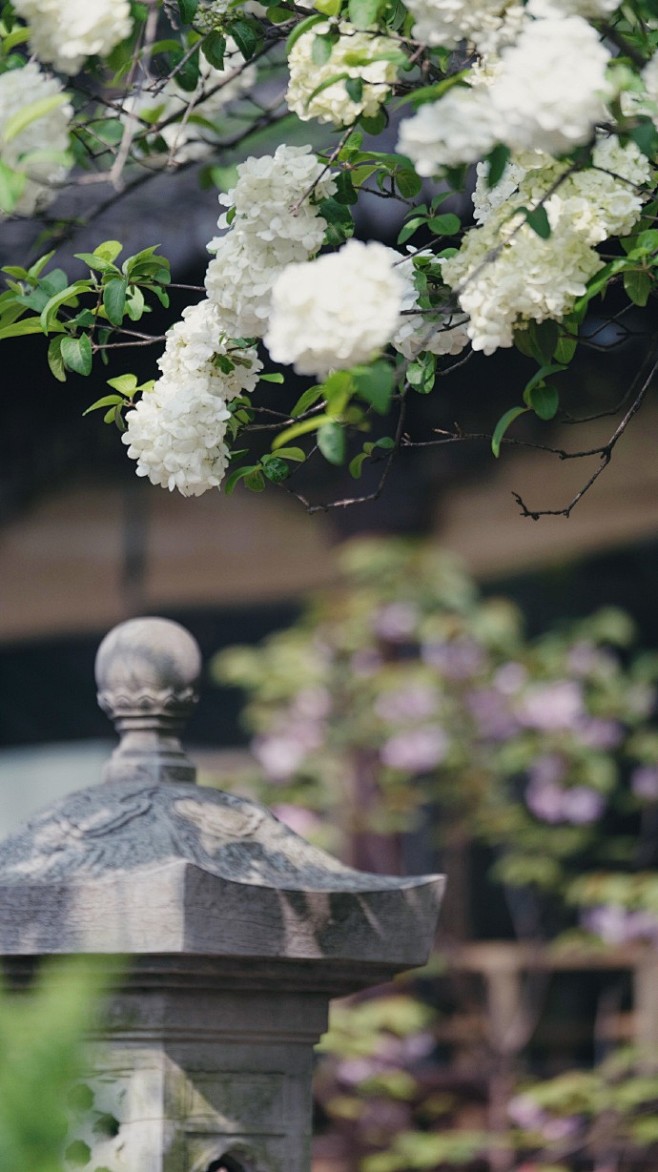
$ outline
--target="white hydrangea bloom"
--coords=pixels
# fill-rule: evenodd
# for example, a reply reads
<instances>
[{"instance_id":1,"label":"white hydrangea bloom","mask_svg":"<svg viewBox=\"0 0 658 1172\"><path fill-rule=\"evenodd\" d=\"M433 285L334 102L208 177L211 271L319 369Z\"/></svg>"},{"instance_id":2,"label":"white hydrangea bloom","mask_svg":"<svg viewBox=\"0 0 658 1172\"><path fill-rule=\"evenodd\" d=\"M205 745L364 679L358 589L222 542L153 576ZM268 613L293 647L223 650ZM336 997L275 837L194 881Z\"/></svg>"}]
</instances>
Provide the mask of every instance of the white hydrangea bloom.
<instances>
[{"instance_id":1,"label":"white hydrangea bloom","mask_svg":"<svg viewBox=\"0 0 658 1172\"><path fill-rule=\"evenodd\" d=\"M249 158L238 167L238 179L234 188L219 197L220 204L235 211L233 230L239 230L268 244L278 240L300 244L308 254L318 250L323 241L326 223L311 200L301 198L313 187L313 200L321 200L333 194L336 185L332 176L312 152L310 146L293 147L283 144L276 149L275 154ZM225 228L229 224L225 213L218 221L218 227ZM215 245L214 241L208 246L212 252Z\"/></svg>"},{"instance_id":2,"label":"white hydrangea bloom","mask_svg":"<svg viewBox=\"0 0 658 1172\"><path fill-rule=\"evenodd\" d=\"M524 215L509 216L513 207L523 204L520 196L513 197L492 215L484 226L468 232L458 253L443 262L442 271L445 283L457 293L460 306L469 317L467 328L474 349L490 354L500 347L511 347L514 329L527 322L561 318L570 311L576 298L584 294L587 282L604 263L573 222L569 210L569 201L563 203L556 194L547 205L552 235L543 240L526 224Z\"/></svg>"},{"instance_id":3,"label":"white hydrangea bloom","mask_svg":"<svg viewBox=\"0 0 658 1172\"><path fill-rule=\"evenodd\" d=\"M578 15L587 19L604 19L609 16L620 6L621 0L529 0L527 8L528 13L536 17L541 18Z\"/></svg>"},{"instance_id":4,"label":"white hydrangea bloom","mask_svg":"<svg viewBox=\"0 0 658 1172\"><path fill-rule=\"evenodd\" d=\"M503 23L505 10L508 6L508 0L437 0L407 0L406 6L414 17L413 37L419 41L430 46L438 45L447 48L455 48L463 40L477 41L484 35L495 33Z\"/></svg>"},{"instance_id":5,"label":"white hydrangea bloom","mask_svg":"<svg viewBox=\"0 0 658 1172\"><path fill-rule=\"evenodd\" d=\"M14 10L30 27L30 45L36 55L42 62L52 64L56 70L71 75L78 73L87 58L94 55L106 55L132 31L129 0L14 0Z\"/></svg>"},{"instance_id":6,"label":"white hydrangea bloom","mask_svg":"<svg viewBox=\"0 0 658 1172\"><path fill-rule=\"evenodd\" d=\"M475 162L492 149L498 138L499 120L492 107L487 88L479 86L455 86L439 101L422 105L416 114L401 123L397 149L412 161L418 174L423 177L431 177L446 167Z\"/></svg>"},{"instance_id":7,"label":"white hydrangea bloom","mask_svg":"<svg viewBox=\"0 0 658 1172\"><path fill-rule=\"evenodd\" d=\"M219 313L207 300L186 309L182 319L168 332L165 352L158 363L162 373L152 390L145 393L126 418L127 429L122 438L128 449L128 456L137 461L137 476L147 476L152 484L179 490L184 496L197 496L221 483L230 455L226 440L226 427L231 414L226 404L237 395L252 392L262 367L253 348L231 351L221 334ZM226 355L236 362L233 371L223 372L215 359Z\"/></svg>"},{"instance_id":8,"label":"white hydrangea bloom","mask_svg":"<svg viewBox=\"0 0 658 1172\"><path fill-rule=\"evenodd\" d=\"M605 70L611 54L600 41L597 31L579 15L538 20L528 20L515 44L502 50L500 69L489 91L492 104L499 120L498 139L515 149L539 149L553 155L565 153L590 140L596 123L605 119L603 100L609 90Z\"/></svg>"},{"instance_id":9,"label":"white hydrangea bloom","mask_svg":"<svg viewBox=\"0 0 658 1172\"><path fill-rule=\"evenodd\" d=\"M233 230L215 242L216 254L208 266L205 279L206 294L218 308L225 332L231 337L261 337L266 329L270 311L272 287L283 270L289 263L306 261L309 255L301 245L279 240L268 245L244 232Z\"/></svg>"},{"instance_id":10,"label":"white hydrangea bloom","mask_svg":"<svg viewBox=\"0 0 658 1172\"><path fill-rule=\"evenodd\" d=\"M298 373L323 377L332 369L348 368L358 363L367 363L389 342L397 329L405 284L395 265L397 254L379 243L350 240L338 252L324 255L309 263L289 265L279 277L272 291L272 310L265 342L273 359L284 364L293 364Z\"/></svg>"},{"instance_id":11,"label":"white hydrangea bloom","mask_svg":"<svg viewBox=\"0 0 658 1172\"><path fill-rule=\"evenodd\" d=\"M203 158L216 145L218 138L211 128L198 122L196 118L202 118L207 122L213 122L227 106L252 86L256 76L256 67L252 65L243 68L235 76L231 76L245 62L235 43L229 36L223 71L216 69L201 55L199 83L193 92L184 91L178 84L175 77L169 79L155 94L143 89L138 95L129 96L123 106L123 118L148 118L148 124L167 122L158 132L168 147L168 159L180 164Z\"/></svg>"},{"instance_id":12,"label":"white hydrangea bloom","mask_svg":"<svg viewBox=\"0 0 658 1172\"><path fill-rule=\"evenodd\" d=\"M57 194L57 185L62 183L70 170L70 164L61 160L69 146L69 126L73 111L69 103L65 102L29 123L8 142L4 141L3 129L9 119L33 103L62 94L62 86L56 78L46 76L35 62L29 62L23 67L0 74L0 158L4 164L26 176L25 186L13 213L29 217L49 205ZM40 157L30 158L37 151Z\"/></svg>"},{"instance_id":13,"label":"white hydrangea bloom","mask_svg":"<svg viewBox=\"0 0 658 1172\"><path fill-rule=\"evenodd\" d=\"M475 222L481 225L487 222L490 216L517 191L520 183L526 173L526 169L521 163L518 157L508 160L501 177L496 185L490 188L488 184L489 166L488 162L479 162L476 171L476 185L472 196ZM545 161L547 156L541 154L541 159Z\"/></svg>"},{"instance_id":14,"label":"white hydrangea bloom","mask_svg":"<svg viewBox=\"0 0 658 1172\"><path fill-rule=\"evenodd\" d=\"M467 318L465 314L451 312L404 314L418 305L418 295L414 282L414 264L411 256L404 258L397 266L397 271L404 281L404 290L400 309L402 314L399 327L391 340L393 347L407 359L412 360L422 352L428 352L438 355L455 355L461 352L470 341L466 326ZM419 255L427 256L432 254L425 251Z\"/></svg>"},{"instance_id":15,"label":"white hydrangea bloom","mask_svg":"<svg viewBox=\"0 0 658 1172\"><path fill-rule=\"evenodd\" d=\"M313 59L312 52L316 36L329 32L332 26L329 22L321 22L299 37L289 53L288 62L290 77L286 98L288 108L302 120L314 119L340 126L350 125L361 113L372 118L389 95L391 87L396 81L397 67L394 61L372 60L377 54L390 52L392 43L388 38L357 29L346 21L339 25L339 39L333 46L328 60L319 66ZM316 88L340 72L363 82L362 96L357 102L349 96L343 79L314 94ZM367 64L349 63L356 53L367 60Z\"/></svg>"},{"instance_id":16,"label":"white hydrangea bloom","mask_svg":"<svg viewBox=\"0 0 658 1172\"><path fill-rule=\"evenodd\" d=\"M234 188L220 198L220 203L234 210L234 219L226 234L211 241L208 247L215 255L208 265L205 283L208 296L218 308L226 335L234 337L261 337L269 316L272 286L285 267L293 262L304 262L319 249L323 241L326 225L313 202L303 196L314 183L317 199L334 193L335 182L308 147L291 147L284 144L278 147L274 155L248 159L238 167L238 179ZM223 214L217 223L220 228L227 227L227 215Z\"/></svg>"}]
</instances>

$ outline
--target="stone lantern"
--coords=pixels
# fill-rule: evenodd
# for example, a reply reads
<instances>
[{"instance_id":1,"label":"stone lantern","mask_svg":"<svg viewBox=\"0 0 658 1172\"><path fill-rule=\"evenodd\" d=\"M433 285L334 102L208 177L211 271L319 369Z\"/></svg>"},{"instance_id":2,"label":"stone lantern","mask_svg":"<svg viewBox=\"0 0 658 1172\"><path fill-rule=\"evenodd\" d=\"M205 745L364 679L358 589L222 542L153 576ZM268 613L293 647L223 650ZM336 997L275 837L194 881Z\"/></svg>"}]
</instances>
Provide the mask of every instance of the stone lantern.
<instances>
[{"instance_id":1,"label":"stone lantern","mask_svg":"<svg viewBox=\"0 0 658 1172\"><path fill-rule=\"evenodd\" d=\"M304 841L257 803L195 784L195 772L177 737L196 699L201 654L193 638L180 625L152 617L120 624L100 644L96 668L100 705L114 720L121 739L105 770L104 783L77 792L43 810L0 845L0 956L13 981L26 980L39 959L57 954L100 953L124 975L113 1001L90 1087L96 1117L113 1123L101 1131L90 1126L81 1141L92 1172L305 1172L309 1168L312 1048L326 1027L329 1000L380 982L425 961L431 948L443 885L442 876L399 878L355 872Z\"/></svg>"}]
</instances>

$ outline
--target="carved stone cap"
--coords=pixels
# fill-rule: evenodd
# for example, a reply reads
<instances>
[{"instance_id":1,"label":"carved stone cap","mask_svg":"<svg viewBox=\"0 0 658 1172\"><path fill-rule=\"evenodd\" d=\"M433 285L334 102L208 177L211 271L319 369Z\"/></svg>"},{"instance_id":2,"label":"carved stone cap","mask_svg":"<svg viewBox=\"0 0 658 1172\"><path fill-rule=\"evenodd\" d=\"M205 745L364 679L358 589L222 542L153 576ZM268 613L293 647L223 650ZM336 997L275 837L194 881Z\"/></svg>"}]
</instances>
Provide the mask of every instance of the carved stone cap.
<instances>
[{"instance_id":1,"label":"carved stone cap","mask_svg":"<svg viewBox=\"0 0 658 1172\"><path fill-rule=\"evenodd\" d=\"M173 621L155 617L131 619L114 628L101 643L96 658L96 675L99 705L113 721L121 737L121 742L104 771L104 781L121 781L131 779L167 781L195 781L195 769L181 748L177 735L198 699L198 683L202 665L199 647L189 632Z\"/></svg>"},{"instance_id":2,"label":"carved stone cap","mask_svg":"<svg viewBox=\"0 0 658 1172\"><path fill-rule=\"evenodd\" d=\"M82 790L50 806L0 844L0 955L28 955L67 952L103 952L142 955L181 954L316 964L314 982L327 964L349 966L351 987L356 988L353 964L364 965L364 974L377 970L376 980L425 961L432 944L444 881L442 876L391 877L355 871L303 840L260 804L204 787L131 782Z\"/></svg>"}]
</instances>

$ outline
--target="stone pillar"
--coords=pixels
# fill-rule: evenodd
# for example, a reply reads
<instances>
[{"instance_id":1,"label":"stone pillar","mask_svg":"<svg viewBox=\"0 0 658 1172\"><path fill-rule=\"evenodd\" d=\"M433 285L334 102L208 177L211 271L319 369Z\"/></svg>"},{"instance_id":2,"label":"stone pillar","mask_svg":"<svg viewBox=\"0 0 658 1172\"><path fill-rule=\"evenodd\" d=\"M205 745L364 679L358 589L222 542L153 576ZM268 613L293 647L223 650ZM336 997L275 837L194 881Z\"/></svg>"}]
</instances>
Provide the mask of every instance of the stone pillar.
<instances>
[{"instance_id":1,"label":"stone pillar","mask_svg":"<svg viewBox=\"0 0 658 1172\"><path fill-rule=\"evenodd\" d=\"M96 660L100 704L115 720L121 740L106 769L104 781L53 804L0 844L0 954L16 982L41 958L52 954L101 953L123 976L82 1102L90 1109L81 1114L76 1141L92 1172L305 1172L309 1169L312 1048L326 1027L329 999L378 983L425 961L431 948L443 885L442 876L398 878L356 872L299 838L261 805L215 790L194 786L194 769L177 740L184 718L195 701L200 658L192 637L176 624L158 619L137 619L119 626L103 641Z\"/></svg>"}]
</instances>

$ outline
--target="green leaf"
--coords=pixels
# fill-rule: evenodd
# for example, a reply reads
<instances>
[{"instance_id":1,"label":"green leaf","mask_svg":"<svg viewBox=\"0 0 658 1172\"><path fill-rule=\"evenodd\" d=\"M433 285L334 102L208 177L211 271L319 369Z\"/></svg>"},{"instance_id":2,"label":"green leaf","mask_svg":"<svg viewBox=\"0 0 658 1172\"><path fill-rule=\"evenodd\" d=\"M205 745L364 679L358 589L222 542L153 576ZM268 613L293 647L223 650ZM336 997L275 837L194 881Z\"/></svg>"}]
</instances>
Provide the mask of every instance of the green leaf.
<instances>
[{"instance_id":1,"label":"green leaf","mask_svg":"<svg viewBox=\"0 0 658 1172\"><path fill-rule=\"evenodd\" d=\"M630 136L639 148L642 153L653 163L658 149L658 132L652 121L647 118L641 120L630 132Z\"/></svg>"},{"instance_id":2,"label":"green leaf","mask_svg":"<svg viewBox=\"0 0 658 1172\"><path fill-rule=\"evenodd\" d=\"M495 457L499 458L501 443L503 438L510 425L521 415L527 412L529 408L517 406L510 409L500 418L494 430L491 441L491 449Z\"/></svg>"},{"instance_id":3,"label":"green leaf","mask_svg":"<svg viewBox=\"0 0 658 1172\"><path fill-rule=\"evenodd\" d=\"M279 372L270 372L272 373L267 373L260 376L260 381L276 384L284 384L284 375Z\"/></svg>"},{"instance_id":4,"label":"green leaf","mask_svg":"<svg viewBox=\"0 0 658 1172\"><path fill-rule=\"evenodd\" d=\"M123 246L120 241L114 240L107 240L98 245L93 251L93 255L100 257L108 261L113 262L123 250Z\"/></svg>"},{"instance_id":5,"label":"green leaf","mask_svg":"<svg viewBox=\"0 0 658 1172\"><path fill-rule=\"evenodd\" d=\"M223 488L225 495L232 495L239 481L259 470L259 465L248 465L233 470L227 477L224 483Z\"/></svg>"},{"instance_id":6,"label":"green leaf","mask_svg":"<svg viewBox=\"0 0 658 1172\"><path fill-rule=\"evenodd\" d=\"M383 6L382 0L349 0L348 5L349 20L357 29L366 30L377 23L378 18Z\"/></svg>"},{"instance_id":7,"label":"green leaf","mask_svg":"<svg viewBox=\"0 0 658 1172\"><path fill-rule=\"evenodd\" d=\"M276 450L281 447L287 446L290 441L315 430L327 423L336 421L328 413L322 413L311 418L304 420L292 425L279 434L272 442L272 449Z\"/></svg>"},{"instance_id":8,"label":"green leaf","mask_svg":"<svg viewBox=\"0 0 658 1172\"><path fill-rule=\"evenodd\" d=\"M63 339L60 334L50 340L47 352L47 359L50 370L53 375L59 382L66 382L66 369L61 354L61 343Z\"/></svg>"},{"instance_id":9,"label":"green leaf","mask_svg":"<svg viewBox=\"0 0 658 1172\"><path fill-rule=\"evenodd\" d=\"M16 337L39 333L43 332L40 317L31 317L22 319L12 324L0 328L0 340L11 337ZM61 331L63 328L58 322L52 328Z\"/></svg>"},{"instance_id":10,"label":"green leaf","mask_svg":"<svg viewBox=\"0 0 658 1172\"><path fill-rule=\"evenodd\" d=\"M68 102L70 98L68 94L61 92L37 100L22 107L14 114L5 121L3 128L3 142L7 143L11 141L30 125Z\"/></svg>"},{"instance_id":11,"label":"green leaf","mask_svg":"<svg viewBox=\"0 0 658 1172\"><path fill-rule=\"evenodd\" d=\"M78 295L84 292L90 292L93 287L91 281L77 281L50 297L40 315L41 325L44 333L48 333L52 328L59 309L63 306L69 304L73 305L77 303Z\"/></svg>"},{"instance_id":12,"label":"green leaf","mask_svg":"<svg viewBox=\"0 0 658 1172\"><path fill-rule=\"evenodd\" d=\"M305 413L311 407L324 397L324 388L321 384L307 389L302 394L294 405L290 413L291 417L295 418ZM261 375L261 379L265 377Z\"/></svg>"},{"instance_id":13,"label":"green leaf","mask_svg":"<svg viewBox=\"0 0 658 1172\"><path fill-rule=\"evenodd\" d=\"M302 462L306 460L306 453L301 448L295 447L285 447L277 450L277 455L281 458L294 462ZM263 457L264 462L269 457Z\"/></svg>"},{"instance_id":14,"label":"green leaf","mask_svg":"<svg viewBox=\"0 0 658 1172\"><path fill-rule=\"evenodd\" d=\"M110 322L114 325L118 325L122 323L125 309L128 283L125 277L111 278L103 287L103 304Z\"/></svg>"},{"instance_id":15,"label":"green leaf","mask_svg":"<svg viewBox=\"0 0 658 1172\"><path fill-rule=\"evenodd\" d=\"M296 26L289 35L286 42L286 54L289 55L292 48L299 38L311 29L315 25L323 21L324 17L321 11L319 11L301 21Z\"/></svg>"},{"instance_id":16,"label":"green leaf","mask_svg":"<svg viewBox=\"0 0 658 1172\"><path fill-rule=\"evenodd\" d=\"M333 465L340 465L344 462L346 449L346 438L344 428L340 423L333 421L324 424L319 428L317 438L318 448L326 460Z\"/></svg>"},{"instance_id":17,"label":"green leaf","mask_svg":"<svg viewBox=\"0 0 658 1172\"><path fill-rule=\"evenodd\" d=\"M488 167L486 184L490 190L495 187L501 179L510 156L510 148L503 144L498 144L487 156Z\"/></svg>"},{"instance_id":18,"label":"green leaf","mask_svg":"<svg viewBox=\"0 0 658 1172\"><path fill-rule=\"evenodd\" d=\"M178 0L178 5L181 21L185 24L191 24L193 21L197 11L199 3L199 0Z\"/></svg>"},{"instance_id":19,"label":"green leaf","mask_svg":"<svg viewBox=\"0 0 658 1172\"><path fill-rule=\"evenodd\" d=\"M226 51L226 40L225 36L215 29L205 36L201 45L201 50L204 56L211 66L219 70L223 70L224 66L224 59Z\"/></svg>"},{"instance_id":20,"label":"green leaf","mask_svg":"<svg viewBox=\"0 0 658 1172\"><path fill-rule=\"evenodd\" d=\"M526 335L531 355L541 364L550 364L559 340L559 329L557 323L551 320L547 320L540 323L530 322Z\"/></svg>"},{"instance_id":21,"label":"green leaf","mask_svg":"<svg viewBox=\"0 0 658 1172\"><path fill-rule=\"evenodd\" d=\"M145 308L145 300L141 289L135 285L129 286L128 298L126 304L126 308L129 316L132 321L139 321L143 315Z\"/></svg>"},{"instance_id":22,"label":"green leaf","mask_svg":"<svg viewBox=\"0 0 658 1172\"><path fill-rule=\"evenodd\" d=\"M94 253L82 253L78 254L74 254L76 258L81 260L91 269L102 273L111 272L119 273L119 269L112 262L103 256L99 256Z\"/></svg>"},{"instance_id":23,"label":"green leaf","mask_svg":"<svg viewBox=\"0 0 658 1172\"><path fill-rule=\"evenodd\" d=\"M380 414L384 415L389 410L394 389L394 373L392 368L386 361L380 360L368 366L359 366L352 369L352 374L358 395L371 405Z\"/></svg>"},{"instance_id":24,"label":"green leaf","mask_svg":"<svg viewBox=\"0 0 658 1172\"><path fill-rule=\"evenodd\" d=\"M132 373L126 373L107 380L108 385L125 397L132 398L133 393L137 388L137 377Z\"/></svg>"},{"instance_id":25,"label":"green leaf","mask_svg":"<svg viewBox=\"0 0 658 1172\"><path fill-rule=\"evenodd\" d=\"M270 481L274 483L280 483L287 479L290 474L290 469L285 459L278 456L265 456L262 460L262 469L265 477Z\"/></svg>"},{"instance_id":26,"label":"green leaf","mask_svg":"<svg viewBox=\"0 0 658 1172\"><path fill-rule=\"evenodd\" d=\"M328 17L334 17L338 15L342 6L342 0L316 0L315 7L319 13L323 14Z\"/></svg>"},{"instance_id":27,"label":"green leaf","mask_svg":"<svg viewBox=\"0 0 658 1172\"><path fill-rule=\"evenodd\" d=\"M428 224L429 229L434 233L438 235L454 235L461 230L461 222L458 216L452 213L444 213L429 219Z\"/></svg>"},{"instance_id":28,"label":"green leaf","mask_svg":"<svg viewBox=\"0 0 658 1172\"><path fill-rule=\"evenodd\" d=\"M311 55L313 63L319 66L324 65L330 58L333 46L335 40L326 34L319 34L314 37L312 46Z\"/></svg>"},{"instance_id":29,"label":"green leaf","mask_svg":"<svg viewBox=\"0 0 658 1172\"><path fill-rule=\"evenodd\" d=\"M113 394L115 395L106 395L98 399L82 413L84 416L95 410L124 403L125 401L121 395Z\"/></svg>"},{"instance_id":30,"label":"green leaf","mask_svg":"<svg viewBox=\"0 0 658 1172\"><path fill-rule=\"evenodd\" d=\"M402 244L411 238L419 228L425 225L427 221L425 217L414 216L405 223L398 236L397 243Z\"/></svg>"},{"instance_id":31,"label":"green leaf","mask_svg":"<svg viewBox=\"0 0 658 1172\"><path fill-rule=\"evenodd\" d=\"M529 392L527 400L528 404L539 418L546 421L553 419L557 412L559 405L559 392L553 385L542 382L538 382Z\"/></svg>"},{"instance_id":32,"label":"green leaf","mask_svg":"<svg viewBox=\"0 0 658 1172\"><path fill-rule=\"evenodd\" d=\"M436 355L427 351L420 354L416 360L408 365L406 375L407 383L419 394L429 394L433 390L436 376Z\"/></svg>"},{"instance_id":33,"label":"green leaf","mask_svg":"<svg viewBox=\"0 0 658 1172\"><path fill-rule=\"evenodd\" d=\"M27 42L30 37L30 28L25 26L18 26L2 38L2 51L7 56L16 47Z\"/></svg>"},{"instance_id":34,"label":"green leaf","mask_svg":"<svg viewBox=\"0 0 658 1172\"><path fill-rule=\"evenodd\" d=\"M88 335L82 334L79 338L67 336L61 339L61 356L66 367L76 373L86 376L91 373L93 360L91 342Z\"/></svg>"},{"instance_id":35,"label":"green leaf","mask_svg":"<svg viewBox=\"0 0 658 1172\"><path fill-rule=\"evenodd\" d=\"M526 209L526 220L528 224L537 235L542 239L548 239L551 234L551 227L545 207L541 205L534 209Z\"/></svg>"},{"instance_id":36,"label":"green leaf","mask_svg":"<svg viewBox=\"0 0 658 1172\"><path fill-rule=\"evenodd\" d=\"M345 81L345 89L350 99L357 104L361 103L363 96L363 82L361 78L347 77Z\"/></svg>"},{"instance_id":37,"label":"green leaf","mask_svg":"<svg viewBox=\"0 0 658 1172\"><path fill-rule=\"evenodd\" d=\"M395 182L399 192L402 197L407 199L412 198L419 194L422 188L422 181L414 170L403 168L398 171L395 176Z\"/></svg>"},{"instance_id":38,"label":"green leaf","mask_svg":"<svg viewBox=\"0 0 658 1172\"><path fill-rule=\"evenodd\" d=\"M266 486L263 474L258 466L256 469L248 473L244 478L245 486L254 492L263 492Z\"/></svg>"},{"instance_id":39,"label":"green leaf","mask_svg":"<svg viewBox=\"0 0 658 1172\"><path fill-rule=\"evenodd\" d=\"M645 270L629 270L623 274L623 283L625 291L632 302L636 305L642 307L646 306L650 294L652 289L652 282L650 274Z\"/></svg>"},{"instance_id":40,"label":"green leaf","mask_svg":"<svg viewBox=\"0 0 658 1172\"><path fill-rule=\"evenodd\" d=\"M27 178L24 173L16 171L0 159L0 210L8 215L14 211L24 191Z\"/></svg>"},{"instance_id":41,"label":"green leaf","mask_svg":"<svg viewBox=\"0 0 658 1172\"><path fill-rule=\"evenodd\" d=\"M361 114L359 118L359 125L369 134L375 136L380 134L388 125L388 115L385 107L383 105L376 114L371 116Z\"/></svg>"},{"instance_id":42,"label":"green leaf","mask_svg":"<svg viewBox=\"0 0 658 1172\"><path fill-rule=\"evenodd\" d=\"M230 23L230 32L246 61L250 60L261 46L263 42L263 33L257 22L244 19L240 19Z\"/></svg>"}]
</instances>

